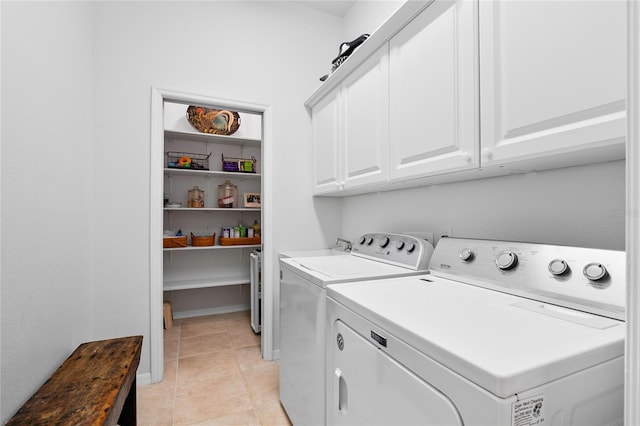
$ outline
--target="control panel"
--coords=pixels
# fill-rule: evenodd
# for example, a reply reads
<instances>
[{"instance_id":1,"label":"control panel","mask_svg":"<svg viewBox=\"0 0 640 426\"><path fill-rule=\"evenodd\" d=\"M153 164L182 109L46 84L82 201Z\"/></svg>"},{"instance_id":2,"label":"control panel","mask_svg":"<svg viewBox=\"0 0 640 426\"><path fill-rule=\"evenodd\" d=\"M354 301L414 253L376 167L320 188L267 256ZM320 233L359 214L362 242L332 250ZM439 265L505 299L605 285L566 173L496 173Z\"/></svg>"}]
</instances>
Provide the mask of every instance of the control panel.
<instances>
[{"instance_id":1,"label":"control panel","mask_svg":"<svg viewBox=\"0 0 640 426\"><path fill-rule=\"evenodd\" d=\"M429 269L434 276L439 276L470 284L551 303L617 319L624 320L626 283L625 278L625 251L620 251L528 243L452 238L445 238L440 240L431 259Z\"/></svg>"},{"instance_id":2,"label":"control panel","mask_svg":"<svg viewBox=\"0 0 640 426\"><path fill-rule=\"evenodd\" d=\"M376 260L416 270L426 270L434 250L433 246L427 241L413 236L401 234L381 233L369 233L361 236L352 247L351 253L358 256Z\"/></svg>"}]
</instances>

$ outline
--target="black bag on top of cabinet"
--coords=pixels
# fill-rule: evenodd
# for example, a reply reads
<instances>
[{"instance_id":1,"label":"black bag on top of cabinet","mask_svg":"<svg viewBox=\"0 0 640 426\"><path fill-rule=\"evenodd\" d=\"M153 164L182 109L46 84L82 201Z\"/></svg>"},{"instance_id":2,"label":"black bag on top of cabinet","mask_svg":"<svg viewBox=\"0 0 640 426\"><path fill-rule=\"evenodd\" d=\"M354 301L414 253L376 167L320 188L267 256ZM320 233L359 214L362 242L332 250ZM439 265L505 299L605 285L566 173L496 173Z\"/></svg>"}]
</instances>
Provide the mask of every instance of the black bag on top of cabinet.
<instances>
[{"instance_id":1,"label":"black bag on top of cabinet","mask_svg":"<svg viewBox=\"0 0 640 426\"><path fill-rule=\"evenodd\" d=\"M369 34L363 34L354 40L350 42L344 42L340 44L339 49L339 54L332 62L332 66L329 74L320 77L320 81L325 81L332 73L336 71L339 66L369 37Z\"/></svg>"}]
</instances>

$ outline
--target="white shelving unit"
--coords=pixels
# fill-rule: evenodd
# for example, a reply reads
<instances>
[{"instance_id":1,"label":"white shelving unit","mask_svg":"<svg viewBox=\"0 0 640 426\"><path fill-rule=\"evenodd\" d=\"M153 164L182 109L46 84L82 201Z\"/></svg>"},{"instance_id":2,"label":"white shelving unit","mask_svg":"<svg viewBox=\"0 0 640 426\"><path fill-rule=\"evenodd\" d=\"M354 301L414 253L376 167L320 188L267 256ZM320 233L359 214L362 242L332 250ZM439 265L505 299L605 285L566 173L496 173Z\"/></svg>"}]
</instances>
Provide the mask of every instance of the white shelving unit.
<instances>
[{"instance_id":1,"label":"white shelving unit","mask_svg":"<svg viewBox=\"0 0 640 426\"><path fill-rule=\"evenodd\" d=\"M208 246L196 247L192 246L171 248L164 248L163 251L178 251L182 252L194 250L234 250L248 248L259 248L261 247L260 243L255 245L242 245L222 246L218 245L212 246Z\"/></svg>"},{"instance_id":2,"label":"white shelving unit","mask_svg":"<svg viewBox=\"0 0 640 426\"><path fill-rule=\"evenodd\" d=\"M223 286L245 284L250 281L250 276L248 275L245 277L222 277L215 279L201 279L178 281L170 281L164 283L164 290L167 291L191 289L205 288Z\"/></svg>"},{"instance_id":3,"label":"white shelving unit","mask_svg":"<svg viewBox=\"0 0 640 426\"><path fill-rule=\"evenodd\" d=\"M202 133L196 131L184 130L171 130L165 129L165 139L183 139L188 138L189 140L208 143L219 143L227 145L248 146L261 147L261 138L244 137L232 135L228 136Z\"/></svg>"},{"instance_id":4,"label":"white shelving unit","mask_svg":"<svg viewBox=\"0 0 640 426\"><path fill-rule=\"evenodd\" d=\"M243 193L261 193L262 176L261 171L262 146L261 139L247 134L260 132L260 116L240 114L243 121L237 133L229 136L201 133L190 129L184 113L167 118L171 109L180 108L186 111L186 105L166 104L164 140L164 192L169 201L182 203L182 207L163 207L163 226L165 230L180 231L191 241L190 235L207 236L215 234L215 244L211 246L195 246L164 248L163 291L178 291L250 284L250 253L262 244L231 245L226 246L218 245L222 226L235 226L240 221L249 228L256 220L262 224L261 208L243 207ZM208 170L197 170L169 168L167 155L169 151L209 155ZM218 208L218 186L228 180L238 187L238 208ZM230 172L221 170L223 157L256 159L256 173ZM203 208L188 208L188 191L197 185L205 194L205 204ZM248 125L243 127L246 120Z\"/></svg>"}]
</instances>

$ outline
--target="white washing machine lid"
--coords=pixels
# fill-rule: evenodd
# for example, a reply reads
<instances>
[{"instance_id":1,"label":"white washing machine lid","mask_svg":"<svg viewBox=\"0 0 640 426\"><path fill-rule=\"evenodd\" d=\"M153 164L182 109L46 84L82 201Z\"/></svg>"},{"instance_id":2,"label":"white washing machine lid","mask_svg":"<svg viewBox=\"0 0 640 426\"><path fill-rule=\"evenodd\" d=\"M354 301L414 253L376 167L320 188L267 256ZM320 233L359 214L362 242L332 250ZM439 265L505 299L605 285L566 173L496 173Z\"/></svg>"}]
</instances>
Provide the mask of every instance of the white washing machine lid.
<instances>
[{"instance_id":1,"label":"white washing machine lid","mask_svg":"<svg viewBox=\"0 0 640 426\"><path fill-rule=\"evenodd\" d=\"M623 355L624 349L625 326L624 322L568 309L428 275L375 281L338 284L329 286L327 290L328 296L367 319L374 324L471 381L500 397L505 398Z\"/></svg>"},{"instance_id":2,"label":"white washing machine lid","mask_svg":"<svg viewBox=\"0 0 640 426\"><path fill-rule=\"evenodd\" d=\"M324 256L280 259L281 265L293 270L304 278L314 283L319 286L323 287L329 284L354 281L359 280L368 280L382 278L387 278L410 275L423 274L427 271L419 271L364 258L353 255L347 255L345 256Z\"/></svg>"}]
</instances>

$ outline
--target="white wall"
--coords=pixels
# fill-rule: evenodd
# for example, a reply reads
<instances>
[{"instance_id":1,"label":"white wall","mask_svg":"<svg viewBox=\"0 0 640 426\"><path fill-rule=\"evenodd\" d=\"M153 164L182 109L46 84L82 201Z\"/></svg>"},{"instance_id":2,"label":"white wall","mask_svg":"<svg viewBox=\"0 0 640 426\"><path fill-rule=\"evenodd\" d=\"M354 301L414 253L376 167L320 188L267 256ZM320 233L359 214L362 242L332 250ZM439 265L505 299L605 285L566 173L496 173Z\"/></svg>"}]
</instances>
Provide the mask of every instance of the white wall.
<instances>
[{"instance_id":1,"label":"white wall","mask_svg":"<svg viewBox=\"0 0 640 426\"><path fill-rule=\"evenodd\" d=\"M2 173L1 326L1 405L0 422L4 423L80 343L91 339L91 241L92 83L92 47L91 40L92 6L84 2L61 3L1 2L2 80Z\"/></svg>"},{"instance_id":2,"label":"white wall","mask_svg":"<svg viewBox=\"0 0 640 426\"><path fill-rule=\"evenodd\" d=\"M264 231L272 236L275 251L326 246L332 243L339 231L339 200L314 200L309 196L311 187L310 120L302 103L321 84L317 78L322 75L339 39L341 19L285 2L216 2L99 2L95 4L94 27L94 87L95 99L93 185L94 202L95 266L92 277L95 289L93 305L95 318L93 326L96 338L138 333L149 335L149 263L148 254L150 115L150 86L220 98L229 98L273 106L275 212L274 229ZM148 342L146 338L139 373L150 371ZM278 266L274 265L273 281L277 290L279 281ZM277 347L277 321L275 337Z\"/></svg>"},{"instance_id":3,"label":"white wall","mask_svg":"<svg viewBox=\"0 0 640 426\"><path fill-rule=\"evenodd\" d=\"M276 215L271 233L275 251L329 246L339 231L339 200L315 200L308 196L311 186L310 122L302 102L317 88L340 39L341 19L286 2L2 2L2 12L2 313L2 421L7 420L81 341L136 334L146 336L138 374L150 372L149 335L149 195L150 95L152 86L215 97L236 99L273 106Z\"/></svg>"},{"instance_id":4,"label":"white wall","mask_svg":"<svg viewBox=\"0 0 640 426\"><path fill-rule=\"evenodd\" d=\"M382 232L425 231L437 233L444 229L452 228L454 237L477 238L533 242L609 249L624 250L625 238L625 169L624 160L592 165L438 185L350 197L343 200L342 233L352 239L363 233L377 230Z\"/></svg>"},{"instance_id":5,"label":"white wall","mask_svg":"<svg viewBox=\"0 0 640 426\"><path fill-rule=\"evenodd\" d=\"M343 41L350 41L363 34L371 34L395 12L407 0L357 0L344 18Z\"/></svg>"}]
</instances>

